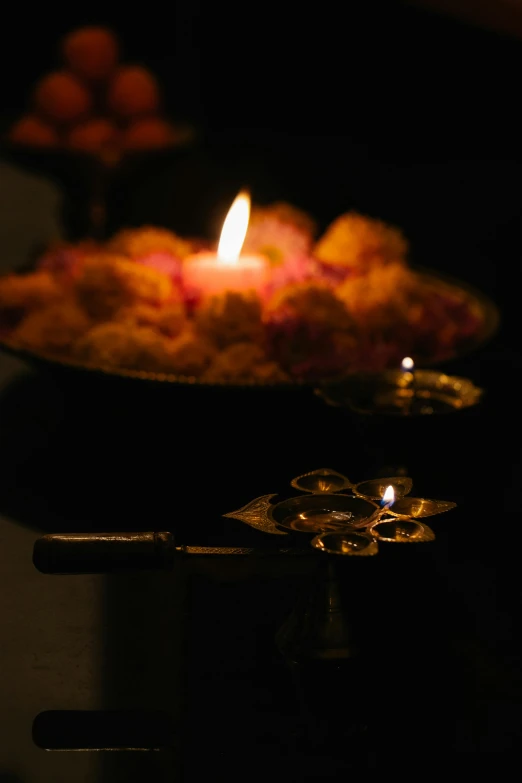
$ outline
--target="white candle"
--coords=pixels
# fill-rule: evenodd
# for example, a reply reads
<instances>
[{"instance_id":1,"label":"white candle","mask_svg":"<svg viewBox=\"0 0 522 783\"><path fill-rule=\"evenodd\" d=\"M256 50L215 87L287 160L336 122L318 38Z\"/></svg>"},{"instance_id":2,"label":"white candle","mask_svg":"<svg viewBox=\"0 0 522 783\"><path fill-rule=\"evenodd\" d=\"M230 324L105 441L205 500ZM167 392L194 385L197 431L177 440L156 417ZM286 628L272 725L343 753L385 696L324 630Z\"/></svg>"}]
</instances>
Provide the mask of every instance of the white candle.
<instances>
[{"instance_id":1,"label":"white candle","mask_svg":"<svg viewBox=\"0 0 522 783\"><path fill-rule=\"evenodd\" d=\"M261 294L268 281L269 271L269 263L267 258L261 255L241 255L241 251L247 231L250 212L250 199L247 193L241 191L234 201L225 219L217 252L203 251L188 257L183 263L183 279L187 289L196 291L201 295L217 295L227 291L242 292L255 291Z\"/></svg>"}]
</instances>

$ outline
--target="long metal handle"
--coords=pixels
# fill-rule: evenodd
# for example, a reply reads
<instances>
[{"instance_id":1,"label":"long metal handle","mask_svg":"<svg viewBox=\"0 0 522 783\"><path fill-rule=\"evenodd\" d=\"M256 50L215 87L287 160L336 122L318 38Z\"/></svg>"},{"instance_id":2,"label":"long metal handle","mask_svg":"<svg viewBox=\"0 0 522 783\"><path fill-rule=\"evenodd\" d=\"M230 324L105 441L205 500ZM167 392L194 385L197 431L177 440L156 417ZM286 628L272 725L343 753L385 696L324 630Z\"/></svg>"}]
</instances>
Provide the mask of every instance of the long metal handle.
<instances>
[{"instance_id":1,"label":"long metal handle","mask_svg":"<svg viewBox=\"0 0 522 783\"><path fill-rule=\"evenodd\" d=\"M139 570L172 570L177 559L190 560L192 569L196 571L208 571L212 562L232 557L236 563L244 558L273 563L282 559L295 561L297 556L306 555L297 559L301 561L313 559L313 549L288 548L270 549L235 547L216 547L176 546L174 536L169 532L160 532L48 534L36 540L33 550L33 563L39 571L46 574L63 575L109 573Z\"/></svg>"}]
</instances>

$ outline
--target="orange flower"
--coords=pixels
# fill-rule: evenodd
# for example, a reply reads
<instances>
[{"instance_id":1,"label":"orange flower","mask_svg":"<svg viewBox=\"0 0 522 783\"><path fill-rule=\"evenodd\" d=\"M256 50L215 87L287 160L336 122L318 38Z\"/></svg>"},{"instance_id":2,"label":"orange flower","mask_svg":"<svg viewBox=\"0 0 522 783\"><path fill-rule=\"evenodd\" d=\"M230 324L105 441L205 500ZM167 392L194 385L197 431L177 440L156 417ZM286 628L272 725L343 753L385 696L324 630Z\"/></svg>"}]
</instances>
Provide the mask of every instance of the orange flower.
<instances>
[{"instance_id":1,"label":"orange flower","mask_svg":"<svg viewBox=\"0 0 522 783\"><path fill-rule=\"evenodd\" d=\"M75 285L78 299L86 311L93 319L104 320L113 317L121 308L141 304L160 305L168 300L172 291L172 282L166 275L124 258L107 254L93 256L85 260L80 276Z\"/></svg>"},{"instance_id":2,"label":"orange flower","mask_svg":"<svg viewBox=\"0 0 522 783\"><path fill-rule=\"evenodd\" d=\"M381 221L351 211L340 216L332 222L326 231L316 244L314 250L315 256L321 261L329 265L353 268L363 273L375 264L383 264L393 261L404 261L407 252L408 243L399 230Z\"/></svg>"},{"instance_id":3,"label":"orange flower","mask_svg":"<svg viewBox=\"0 0 522 783\"><path fill-rule=\"evenodd\" d=\"M28 313L12 333L12 338L21 345L32 350L48 352L54 354L68 354L71 350L74 343L86 332L90 325L88 317L73 301L61 302L50 307Z\"/></svg>"}]
</instances>

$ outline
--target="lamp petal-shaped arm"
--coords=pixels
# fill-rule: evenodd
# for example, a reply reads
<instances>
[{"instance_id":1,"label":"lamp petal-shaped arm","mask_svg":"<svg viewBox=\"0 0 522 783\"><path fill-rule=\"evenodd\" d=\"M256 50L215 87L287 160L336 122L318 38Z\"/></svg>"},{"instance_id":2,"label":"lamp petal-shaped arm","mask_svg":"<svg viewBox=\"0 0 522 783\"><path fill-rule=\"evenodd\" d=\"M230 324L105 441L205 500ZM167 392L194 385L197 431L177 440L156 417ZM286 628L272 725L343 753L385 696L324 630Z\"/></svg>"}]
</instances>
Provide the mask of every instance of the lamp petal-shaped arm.
<instances>
[{"instance_id":1,"label":"lamp petal-shaped arm","mask_svg":"<svg viewBox=\"0 0 522 783\"><path fill-rule=\"evenodd\" d=\"M387 514L394 516L406 516L415 519L436 515L450 510L456 507L456 503L449 501L421 498L407 497L400 498L388 509Z\"/></svg>"},{"instance_id":2,"label":"lamp petal-shaped arm","mask_svg":"<svg viewBox=\"0 0 522 783\"><path fill-rule=\"evenodd\" d=\"M255 529L265 533L281 535L286 535L286 533L278 529L269 516L268 511L271 505L271 499L275 497L277 493L261 496L251 501L241 508L235 511L223 514L223 517L236 519L247 524Z\"/></svg>"}]
</instances>

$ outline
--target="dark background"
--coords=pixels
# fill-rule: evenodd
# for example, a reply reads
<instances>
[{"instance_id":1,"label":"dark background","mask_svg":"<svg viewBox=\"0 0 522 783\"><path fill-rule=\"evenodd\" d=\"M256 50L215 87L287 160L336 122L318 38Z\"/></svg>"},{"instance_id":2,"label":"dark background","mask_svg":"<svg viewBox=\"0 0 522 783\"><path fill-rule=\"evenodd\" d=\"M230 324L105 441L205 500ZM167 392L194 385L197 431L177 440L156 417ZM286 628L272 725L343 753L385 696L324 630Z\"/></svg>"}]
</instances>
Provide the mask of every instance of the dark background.
<instances>
[{"instance_id":1,"label":"dark background","mask_svg":"<svg viewBox=\"0 0 522 783\"><path fill-rule=\"evenodd\" d=\"M438 543L431 570L415 563L372 583L369 594L380 597L395 585L395 603L379 607L384 654L400 672L413 657L426 676L423 688L384 690L389 724L399 712L407 721L411 746L429 755L433 741L453 754L510 753L522 737L519 621L522 598L519 582L521 468L519 382L519 308L522 247L522 176L520 92L522 41L400 2L293 4L268 1L261 4L202 3L145 4L117 12L90 4L88 12L71 5L64 14L45 7L10 9L1 47L3 116L9 118L23 111L34 80L57 64L61 35L82 24L109 24L121 38L125 60L144 63L155 71L164 89L166 108L172 116L192 122L201 130L197 146L165 166L136 169L110 191L110 228L154 222L187 233L213 234L237 189L247 183L257 201L287 200L313 213L322 227L351 207L399 225L411 241L411 262L458 276L488 294L500 306L501 326L492 343L454 367L485 387L488 400L477 416L383 439L385 457L405 455L420 494L458 501L454 527L445 519L437 527ZM177 492L181 532L221 541L253 540L239 524L225 526L220 515L264 492L278 491L293 475L328 464L355 479L374 466L364 459L352 422L308 399L174 397L122 386L57 385L44 376L23 375L3 390L0 412L2 431L2 512L37 530L106 529L108 525L163 527L173 524L172 492ZM266 608L262 585L217 590L205 582L196 586L193 599L205 621L192 620L198 652L192 663L191 748L197 770L205 766L198 755L199 703L205 704L206 743L218 756L231 731L239 734L247 755L259 752L239 714L250 697L255 731L267 720L278 728L262 747L271 775L284 722L269 688L282 676L277 665L263 669L280 611L277 585L269 588ZM113 624L100 627L107 653L107 680L122 686L108 689L115 704L125 688L125 612L121 612L124 588L110 585L105 599ZM398 770L405 766L400 726L384 738L383 770L393 757ZM234 754L237 779L242 779L241 759L230 746L216 768L224 775ZM239 705L229 731L221 722L221 704ZM65 179L65 200L83 196ZM161 444L155 452L150 434L160 432ZM189 435L180 434L180 409ZM319 779L324 759L314 759ZM305 778L307 759L295 774ZM201 493L202 476L212 490Z\"/></svg>"},{"instance_id":2,"label":"dark background","mask_svg":"<svg viewBox=\"0 0 522 783\"><path fill-rule=\"evenodd\" d=\"M124 61L144 63L155 71L164 91L166 109L174 118L191 120L200 131L198 150L191 158L139 171L120 180L113 189L108 231L125 224L161 223L186 232L216 236L224 213L238 188L248 184L256 201L288 200L313 213L322 229L341 212L354 208L400 225L411 240L413 262L465 274L469 281L490 287L499 278L499 296L518 288L520 266L517 254L501 243L520 243L519 155L521 123L518 101L522 50L521 40L404 3L390 1L346 5L327 2L311 8L269 0L261 4L177 2L166 8L153 3L120 13L90 4L88 11L70 6L64 15L39 5L31 14L30 25L21 9L12 8L0 55L0 67L5 74L1 115L12 117L24 110L38 76L58 65L61 36L78 25L93 23L110 25L121 38ZM75 202L83 198L77 181L73 192Z\"/></svg>"},{"instance_id":3,"label":"dark background","mask_svg":"<svg viewBox=\"0 0 522 783\"><path fill-rule=\"evenodd\" d=\"M60 65L60 43L65 33L83 24L105 24L120 37L123 62L142 62L155 72L164 90L165 109L172 117L191 122L199 130L195 147L168 157L115 171L108 186L108 234L124 225L160 224L190 235L217 236L225 212L240 187L247 185L258 203L285 200L311 212L323 229L339 214L352 209L398 224L411 242L410 262L461 278L490 296L501 311L501 326L493 344L463 363L451 366L488 388L494 413L469 436L483 442L519 425L518 405L520 260L522 256L521 129L518 94L522 60L522 40L403 2L369 2L340 7L329 1L311 9L271 0L258 5L177 2L167 9L153 3L121 12L95 5L86 10L70 7L63 16L38 6L28 23L22 9L11 9L9 31L0 50L5 74L4 118L23 112L38 76ZM68 162L58 175L44 166L33 170L54 180L63 193L64 210L84 215L89 185ZM517 509L517 487L512 483L522 459L518 438L505 438L502 460L494 461L509 509ZM194 427L204 434L202 407L213 410L203 403ZM322 455L326 444L310 442L308 449ZM239 421L242 404L233 404L233 419ZM73 230L64 211L63 233ZM30 170L32 161L15 160ZM279 419L286 422L286 402ZM487 454L501 445L495 440ZM76 233L89 227L74 225Z\"/></svg>"},{"instance_id":4,"label":"dark background","mask_svg":"<svg viewBox=\"0 0 522 783\"><path fill-rule=\"evenodd\" d=\"M31 24L21 9L11 8L8 24L4 28L1 61L4 74L3 109L12 111L22 108L37 77L59 64L59 44L63 35L79 25L107 24L120 36L124 60L146 64L156 72L165 90L168 107L177 114L190 116L209 129L255 129L306 136L348 137L371 149L376 158L404 156L424 160L446 157L485 158L515 153L518 145L517 101L520 42L517 38L487 30L396 0L375 0L343 7L328 1L312 9L268 0L261 4L178 2L165 6L153 3L119 12L91 3L87 9L69 7L64 14L39 5L31 13Z\"/></svg>"},{"instance_id":5,"label":"dark background","mask_svg":"<svg viewBox=\"0 0 522 783\"><path fill-rule=\"evenodd\" d=\"M447 157L495 157L516 152L518 144L517 102L520 44L518 38L492 32L396 0L374 1L342 7L330 1L310 8L268 0L261 4L185 2L129 7L120 12L92 2L87 9L69 6L64 14L40 5L31 11L30 22L22 9L12 8L3 33L2 68L8 78L4 78L3 109L20 110L36 78L59 63L59 43L64 33L84 24L107 24L120 36L124 60L148 65L156 72L165 90L168 106L173 112L190 116L210 129L261 129L283 134L291 132L306 136L349 137L365 147L372 145L374 156L403 156L426 160Z\"/></svg>"}]
</instances>

